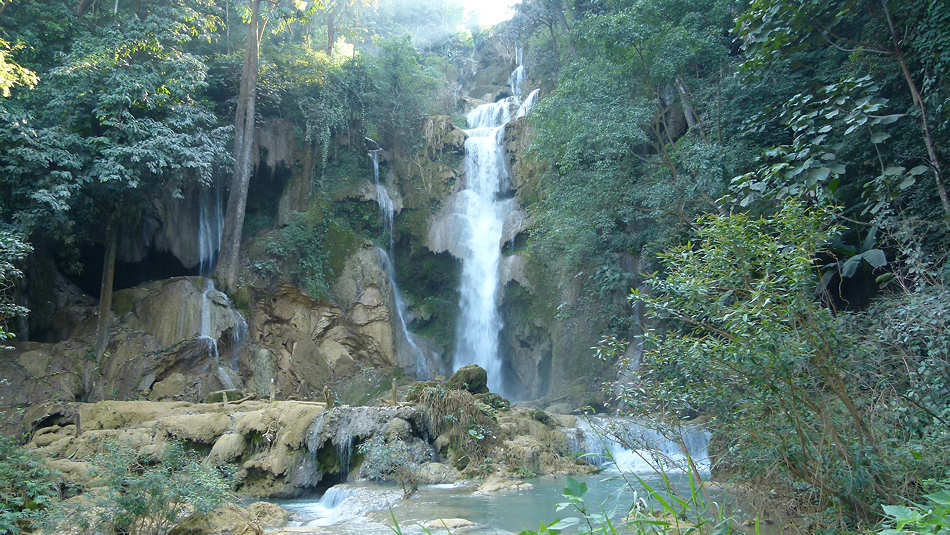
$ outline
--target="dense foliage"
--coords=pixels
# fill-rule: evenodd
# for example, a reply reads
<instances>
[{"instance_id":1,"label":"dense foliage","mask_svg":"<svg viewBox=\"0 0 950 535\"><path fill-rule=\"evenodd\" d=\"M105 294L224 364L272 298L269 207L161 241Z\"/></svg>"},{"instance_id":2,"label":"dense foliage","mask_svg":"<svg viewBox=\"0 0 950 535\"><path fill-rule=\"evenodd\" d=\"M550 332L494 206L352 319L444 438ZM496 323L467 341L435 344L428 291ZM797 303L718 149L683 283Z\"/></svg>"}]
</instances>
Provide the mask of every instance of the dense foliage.
<instances>
[{"instance_id":1,"label":"dense foliage","mask_svg":"<svg viewBox=\"0 0 950 535\"><path fill-rule=\"evenodd\" d=\"M57 475L47 468L39 457L18 445L11 439L0 436L0 534L17 534L36 527L45 516L47 508L59 498Z\"/></svg>"},{"instance_id":2,"label":"dense foliage","mask_svg":"<svg viewBox=\"0 0 950 535\"><path fill-rule=\"evenodd\" d=\"M104 484L102 492L62 503L46 521L50 533L62 532L64 526L75 526L84 532L119 533L133 535L164 535L187 516L206 514L230 498L230 475L203 462L179 443L168 443L157 460L133 451L119 444L107 442L102 452L92 460L95 472Z\"/></svg>"},{"instance_id":3,"label":"dense foliage","mask_svg":"<svg viewBox=\"0 0 950 535\"><path fill-rule=\"evenodd\" d=\"M881 503L918 496L948 477L947 413L950 396L946 295L948 231L943 152L948 143L948 12L943 2L769 0L688 2L676 0L609 1L531 0L522 3L510 27L527 49L530 70L548 90L533 119L533 153L546 170L532 211L536 218L530 249L534 263L563 278L583 279L589 296L613 317L599 354L621 358L622 382L611 387L624 409L674 426L701 415L715 432L716 469L777 490L799 512L838 510L846 521L879 519ZM632 314L609 297L635 287ZM622 339L642 335L643 361Z\"/></svg>"}]
</instances>

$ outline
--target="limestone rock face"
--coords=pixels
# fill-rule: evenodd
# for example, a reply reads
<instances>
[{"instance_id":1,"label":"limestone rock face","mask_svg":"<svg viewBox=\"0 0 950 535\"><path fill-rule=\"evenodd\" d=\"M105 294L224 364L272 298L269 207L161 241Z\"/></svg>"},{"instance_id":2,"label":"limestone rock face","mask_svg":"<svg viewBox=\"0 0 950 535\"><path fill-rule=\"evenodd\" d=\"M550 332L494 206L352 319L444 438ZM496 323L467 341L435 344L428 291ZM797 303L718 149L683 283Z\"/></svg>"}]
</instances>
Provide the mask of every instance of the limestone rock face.
<instances>
[{"instance_id":1,"label":"limestone rock face","mask_svg":"<svg viewBox=\"0 0 950 535\"><path fill-rule=\"evenodd\" d=\"M108 402L70 404L66 414L58 422L49 426L49 417L37 416L36 428L29 446L51 460L52 466L60 467L79 478L88 473L88 464L69 464L75 462L87 462L101 449L102 441L114 441L157 460L170 440L181 440L210 447L209 461L216 464L232 463L239 467L236 477L239 492L264 497L291 497L314 488L323 475L311 461L314 457L307 449L308 432L325 405L311 402L281 402L247 401L240 403L195 404L183 402L107 401ZM75 432L77 423L81 432Z\"/></svg>"},{"instance_id":2,"label":"limestone rock face","mask_svg":"<svg viewBox=\"0 0 950 535\"><path fill-rule=\"evenodd\" d=\"M201 333L202 307L206 305L209 324L209 336L215 339L221 338L224 332L235 329L237 322L236 312L226 294L213 289L205 290L207 282L198 277L177 277L153 282L133 288L116 292L114 296L114 311L122 317L121 321L127 325L152 334L161 346L171 346L184 340L196 338Z\"/></svg>"},{"instance_id":3,"label":"limestone rock face","mask_svg":"<svg viewBox=\"0 0 950 535\"><path fill-rule=\"evenodd\" d=\"M451 151L460 154L464 152L464 147L466 135L463 130L454 124L451 117L446 115L427 116L423 122L423 134L426 141L426 146L429 151Z\"/></svg>"},{"instance_id":4,"label":"limestone rock face","mask_svg":"<svg viewBox=\"0 0 950 535\"><path fill-rule=\"evenodd\" d=\"M260 299L252 310L250 335L251 347L243 356L242 369L248 369L248 390L263 396L269 396L272 383L279 397L296 396L322 399L323 386L335 379L353 375L363 366L394 366L395 362L390 310L379 287L373 285L357 291L350 313L338 306L313 300L291 287L282 287L277 293Z\"/></svg>"}]
</instances>

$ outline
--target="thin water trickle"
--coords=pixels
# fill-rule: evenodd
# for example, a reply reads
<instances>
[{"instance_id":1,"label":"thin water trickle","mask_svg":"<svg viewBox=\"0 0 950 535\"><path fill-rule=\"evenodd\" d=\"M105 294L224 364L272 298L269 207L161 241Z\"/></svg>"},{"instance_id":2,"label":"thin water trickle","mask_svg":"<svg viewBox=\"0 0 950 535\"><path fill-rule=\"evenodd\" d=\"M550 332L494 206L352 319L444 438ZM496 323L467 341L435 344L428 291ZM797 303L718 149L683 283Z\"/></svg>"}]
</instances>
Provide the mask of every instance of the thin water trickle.
<instances>
[{"instance_id":1,"label":"thin water trickle","mask_svg":"<svg viewBox=\"0 0 950 535\"><path fill-rule=\"evenodd\" d=\"M203 278L203 286L201 298L199 337L207 346L207 352L216 367L216 375L223 386L229 389L235 388L231 372L225 366L219 354L218 341L213 332L212 309L214 305L212 296L216 291L214 283L210 276L213 272L220 246L223 229L222 204L220 189L216 188L202 188L199 193L198 249L199 261L199 273ZM227 363L233 371L238 369L238 358L240 349L247 335L248 327L246 322L239 312L232 308L232 337L231 354Z\"/></svg>"},{"instance_id":2,"label":"thin water trickle","mask_svg":"<svg viewBox=\"0 0 950 535\"><path fill-rule=\"evenodd\" d=\"M405 344L405 350L411 354L407 356L397 355L397 360L404 365L411 365L414 369L414 375L419 379L429 379L431 375L428 362L408 328L407 319L408 308L398 286L393 258L394 240L394 203L385 185L380 182L379 163L379 153L381 149L369 150L373 168L373 174L379 208L384 221L384 233L388 240L388 251L377 247L377 252L391 286L398 330L397 334ZM400 347L397 343L397 354Z\"/></svg>"}]
</instances>

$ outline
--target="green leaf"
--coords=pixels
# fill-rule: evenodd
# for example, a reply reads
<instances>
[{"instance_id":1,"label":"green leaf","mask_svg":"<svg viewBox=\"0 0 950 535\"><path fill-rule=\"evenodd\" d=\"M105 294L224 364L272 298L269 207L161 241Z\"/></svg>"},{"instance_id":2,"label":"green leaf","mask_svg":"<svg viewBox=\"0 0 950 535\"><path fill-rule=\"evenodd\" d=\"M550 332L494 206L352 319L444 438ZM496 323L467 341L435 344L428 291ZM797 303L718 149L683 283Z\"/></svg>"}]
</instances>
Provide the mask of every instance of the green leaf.
<instances>
[{"instance_id":1,"label":"green leaf","mask_svg":"<svg viewBox=\"0 0 950 535\"><path fill-rule=\"evenodd\" d=\"M888 264L884 251L877 249L872 249L867 251L866 251L860 255L864 260L874 268L880 268Z\"/></svg>"},{"instance_id":2,"label":"green leaf","mask_svg":"<svg viewBox=\"0 0 950 535\"><path fill-rule=\"evenodd\" d=\"M822 166L824 167L813 168L813 169L809 171L809 178L816 182L822 182L828 178L831 173L831 168Z\"/></svg>"},{"instance_id":3,"label":"green leaf","mask_svg":"<svg viewBox=\"0 0 950 535\"><path fill-rule=\"evenodd\" d=\"M946 506L950 506L950 489L944 489L937 492L930 494L925 495L925 497L936 504Z\"/></svg>"},{"instance_id":4,"label":"green leaf","mask_svg":"<svg viewBox=\"0 0 950 535\"><path fill-rule=\"evenodd\" d=\"M890 166L885 169L883 173L884 176L894 176L902 174L905 170L905 168L901 166Z\"/></svg>"},{"instance_id":5,"label":"green leaf","mask_svg":"<svg viewBox=\"0 0 950 535\"><path fill-rule=\"evenodd\" d=\"M896 114L892 115L877 117L873 120L875 124L880 124L884 125L891 124L895 122L904 116L904 114Z\"/></svg>"},{"instance_id":6,"label":"green leaf","mask_svg":"<svg viewBox=\"0 0 950 535\"><path fill-rule=\"evenodd\" d=\"M871 142L875 144L879 144L891 137L891 134L884 132L874 132L871 136Z\"/></svg>"},{"instance_id":7,"label":"green leaf","mask_svg":"<svg viewBox=\"0 0 950 535\"><path fill-rule=\"evenodd\" d=\"M908 172L909 175L914 176L918 176L925 173L929 170L929 166L921 165L913 168Z\"/></svg>"},{"instance_id":8,"label":"green leaf","mask_svg":"<svg viewBox=\"0 0 950 535\"><path fill-rule=\"evenodd\" d=\"M580 523L580 519L576 517L569 517L559 520L554 523L547 526L548 530L559 530L557 531L568 529Z\"/></svg>"},{"instance_id":9,"label":"green leaf","mask_svg":"<svg viewBox=\"0 0 950 535\"><path fill-rule=\"evenodd\" d=\"M587 493L587 487L586 483L578 481L569 476L567 476L566 485L563 491L563 495L566 497L572 497L581 498Z\"/></svg>"},{"instance_id":10,"label":"green leaf","mask_svg":"<svg viewBox=\"0 0 950 535\"><path fill-rule=\"evenodd\" d=\"M883 505L882 507L886 515L891 517L898 522L906 522L918 520L921 516L919 512L904 506L894 505Z\"/></svg>"}]
</instances>

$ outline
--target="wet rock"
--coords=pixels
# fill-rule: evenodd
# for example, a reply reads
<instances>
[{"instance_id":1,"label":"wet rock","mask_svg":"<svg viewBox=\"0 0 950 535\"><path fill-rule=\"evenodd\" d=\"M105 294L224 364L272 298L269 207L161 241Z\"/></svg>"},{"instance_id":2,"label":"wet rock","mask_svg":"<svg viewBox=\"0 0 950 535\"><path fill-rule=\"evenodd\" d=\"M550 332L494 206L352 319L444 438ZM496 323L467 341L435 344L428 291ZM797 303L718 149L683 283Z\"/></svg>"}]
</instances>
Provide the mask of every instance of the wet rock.
<instances>
[{"instance_id":1,"label":"wet rock","mask_svg":"<svg viewBox=\"0 0 950 535\"><path fill-rule=\"evenodd\" d=\"M479 366L475 365L469 365L458 369L445 384L446 387L451 389L466 390L474 394L488 393L487 380L487 374L485 370Z\"/></svg>"},{"instance_id":2,"label":"wet rock","mask_svg":"<svg viewBox=\"0 0 950 535\"><path fill-rule=\"evenodd\" d=\"M461 474L455 468L445 464L436 462L429 462L421 465L417 472L417 476L420 484L438 484L453 483L457 481L461 478Z\"/></svg>"},{"instance_id":3,"label":"wet rock","mask_svg":"<svg viewBox=\"0 0 950 535\"><path fill-rule=\"evenodd\" d=\"M441 518L435 520L429 521L423 524L427 529L432 530L434 534L440 530L450 530L448 531L475 526L475 523L469 520L460 518Z\"/></svg>"},{"instance_id":4,"label":"wet rock","mask_svg":"<svg viewBox=\"0 0 950 535\"><path fill-rule=\"evenodd\" d=\"M278 505L268 502L255 502L250 505L248 509L252 515L262 527L269 528L275 528L284 526L289 521L289 512Z\"/></svg>"},{"instance_id":5,"label":"wet rock","mask_svg":"<svg viewBox=\"0 0 950 535\"><path fill-rule=\"evenodd\" d=\"M481 495L503 492L512 492L529 490L533 488L533 484L522 481L508 478L498 474L492 474L481 484L474 494Z\"/></svg>"}]
</instances>

